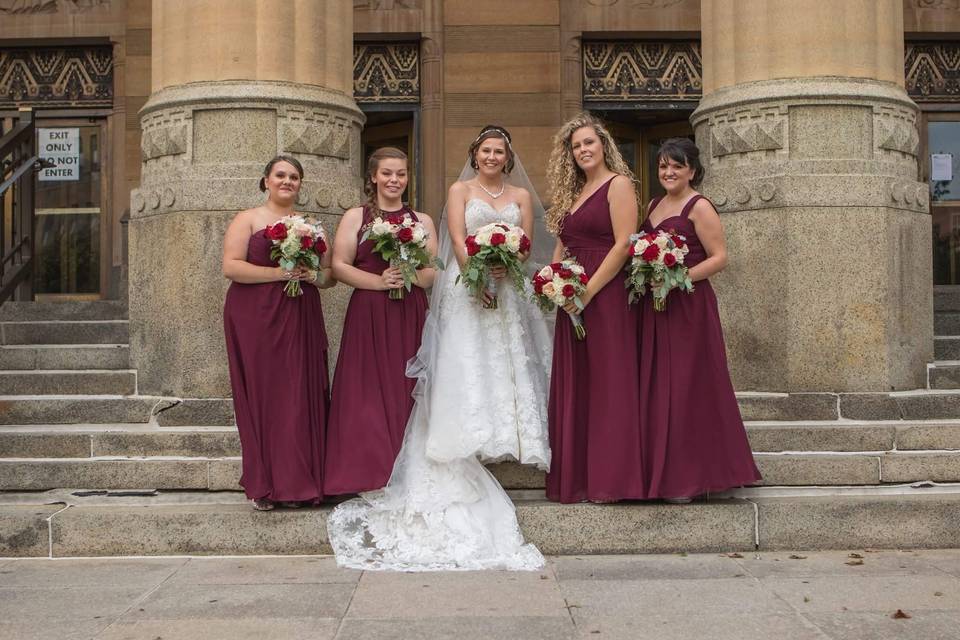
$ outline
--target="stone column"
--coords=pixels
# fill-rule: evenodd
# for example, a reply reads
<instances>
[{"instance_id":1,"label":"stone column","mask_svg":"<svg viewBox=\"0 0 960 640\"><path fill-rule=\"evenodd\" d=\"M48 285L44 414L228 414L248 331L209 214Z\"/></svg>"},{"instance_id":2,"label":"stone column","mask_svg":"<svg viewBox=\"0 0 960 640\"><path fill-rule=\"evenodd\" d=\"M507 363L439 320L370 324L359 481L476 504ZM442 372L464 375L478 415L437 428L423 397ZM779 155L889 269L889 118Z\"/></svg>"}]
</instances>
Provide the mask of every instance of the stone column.
<instances>
[{"instance_id":1,"label":"stone column","mask_svg":"<svg viewBox=\"0 0 960 640\"><path fill-rule=\"evenodd\" d=\"M352 4L338 0L294 0L278 3L267 0L153 0L152 94L142 110L142 184L131 195L130 251L130 337L132 365L138 369L138 393L201 398L227 397L230 391L222 327L222 307L227 284L221 273L222 235L236 211L258 205L264 198L256 186L265 162L278 153L292 154L304 163L305 177L298 210L320 216L331 234L342 211L360 201L360 131L364 118L352 98ZM344 293L324 293L325 315L335 357Z\"/></svg>"},{"instance_id":2,"label":"stone column","mask_svg":"<svg viewBox=\"0 0 960 640\"><path fill-rule=\"evenodd\" d=\"M918 109L904 91L902 1L898 0L850 0L826 4L816 0L705 0L702 4L702 40L704 63L704 100L691 118L708 175L702 188L722 214L731 256L729 269L715 279L722 310L732 373L738 390L811 391L901 390L925 387L925 365L932 357L931 233L926 185L918 181Z\"/></svg>"},{"instance_id":3,"label":"stone column","mask_svg":"<svg viewBox=\"0 0 960 640\"><path fill-rule=\"evenodd\" d=\"M437 221L440 216L446 196L444 161L443 67L443 0L428 0L423 6L423 28L421 44L421 95L420 118L421 156L420 207Z\"/></svg>"}]
</instances>

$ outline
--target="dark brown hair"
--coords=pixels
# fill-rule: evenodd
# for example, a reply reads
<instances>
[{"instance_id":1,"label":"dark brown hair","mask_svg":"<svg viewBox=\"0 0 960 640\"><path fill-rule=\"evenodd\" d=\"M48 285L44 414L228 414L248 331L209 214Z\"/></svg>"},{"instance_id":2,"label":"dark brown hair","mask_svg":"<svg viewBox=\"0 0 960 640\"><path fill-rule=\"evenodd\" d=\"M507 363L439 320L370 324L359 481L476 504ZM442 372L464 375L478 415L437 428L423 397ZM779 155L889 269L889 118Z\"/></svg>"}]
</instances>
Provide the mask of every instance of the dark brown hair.
<instances>
[{"instance_id":1,"label":"dark brown hair","mask_svg":"<svg viewBox=\"0 0 960 640\"><path fill-rule=\"evenodd\" d=\"M665 158L679 163L688 167L694 171L694 175L690 182L691 186L695 187L700 184L704 176L704 168L699 159L700 151L693 141L688 138L669 138L662 143L658 150L657 155L658 160Z\"/></svg>"},{"instance_id":2,"label":"dark brown hair","mask_svg":"<svg viewBox=\"0 0 960 640\"><path fill-rule=\"evenodd\" d=\"M371 219L380 215L380 211L377 193L377 188L372 179L375 175L379 167L380 161L386 159L398 159L408 162L408 156L400 149L393 147L382 147L375 150L370 156L368 160L366 174L363 189L367 199L365 204L369 210Z\"/></svg>"},{"instance_id":3,"label":"dark brown hair","mask_svg":"<svg viewBox=\"0 0 960 640\"><path fill-rule=\"evenodd\" d=\"M298 171L300 179L303 180L304 176L304 171L301 163L295 158L285 155L277 155L266 164L263 174L259 182L259 189L262 193L266 191L266 179L271 173L274 166L280 162L285 162L291 164Z\"/></svg>"},{"instance_id":4,"label":"dark brown hair","mask_svg":"<svg viewBox=\"0 0 960 640\"><path fill-rule=\"evenodd\" d=\"M479 166L476 159L476 152L484 141L491 138L503 139L505 142L507 160L502 172L508 174L513 170L515 162L512 147L510 133L503 127L492 125L487 125L482 128L480 133L468 149L468 156L471 166L475 171L479 171Z\"/></svg>"}]
</instances>

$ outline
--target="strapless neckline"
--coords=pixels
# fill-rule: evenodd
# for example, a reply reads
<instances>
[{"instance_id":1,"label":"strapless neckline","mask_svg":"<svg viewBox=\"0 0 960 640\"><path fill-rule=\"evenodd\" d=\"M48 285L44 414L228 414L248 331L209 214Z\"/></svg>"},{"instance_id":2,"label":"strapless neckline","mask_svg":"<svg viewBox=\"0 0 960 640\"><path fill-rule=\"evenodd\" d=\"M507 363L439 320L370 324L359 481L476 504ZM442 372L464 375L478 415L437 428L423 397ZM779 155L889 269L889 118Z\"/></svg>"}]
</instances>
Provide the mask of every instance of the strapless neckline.
<instances>
[{"instance_id":1,"label":"strapless neckline","mask_svg":"<svg viewBox=\"0 0 960 640\"><path fill-rule=\"evenodd\" d=\"M467 202L467 206L474 202L477 202L482 204L499 215L501 215L511 207L511 206L519 208L518 203L514 202L509 203L501 209L497 209L496 207L491 204L480 198L470 198Z\"/></svg>"}]
</instances>

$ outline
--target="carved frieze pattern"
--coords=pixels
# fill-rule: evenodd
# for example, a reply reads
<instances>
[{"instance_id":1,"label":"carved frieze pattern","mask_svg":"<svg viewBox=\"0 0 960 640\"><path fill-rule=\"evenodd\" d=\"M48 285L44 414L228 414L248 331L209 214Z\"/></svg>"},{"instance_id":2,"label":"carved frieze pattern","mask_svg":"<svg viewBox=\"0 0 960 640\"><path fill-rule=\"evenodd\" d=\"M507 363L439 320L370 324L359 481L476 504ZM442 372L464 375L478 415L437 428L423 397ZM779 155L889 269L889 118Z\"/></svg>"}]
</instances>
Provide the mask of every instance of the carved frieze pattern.
<instances>
[{"instance_id":1,"label":"carved frieze pattern","mask_svg":"<svg viewBox=\"0 0 960 640\"><path fill-rule=\"evenodd\" d=\"M420 98L420 50L419 43L357 43L354 47L354 97L358 103L418 103Z\"/></svg>"},{"instance_id":2,"label":"carved frieze pattern","mask_svg":"<svg viewBox=\"0 0 960 640\"><path fill-rule=\"evenodd\" d=\"M785 148L788 125L786 113L778 107L761 109L751 109L719 114L711 118L709 130L710 134L710 153L713 158L719 158L730 155L762 151L777 151Z\"/></svg>"},{"instance_id":3,"label":"carved frieze pattern","mask_svg":"<svg viewBox=\"0 0 960 640\"><path fill-rule=\"evenodd\" d=\"M702 61L699 41L605 41L583 43L583 102L657 101L698 101L702 94Z\"/></svg>"},{"instance_id":4,"label":"carved frieze pattern","mask_svg":"<svg viewBox=\"0 0 960 640\"><path fill-rule=\"evenodd\" d=\"M917 102L955 101L960 100L960 43L943 41L945 42L907 42L905 48L905 84L908 94Z\"/></svg>"},{"instance_id":5,"label":"carved frieze pattern","mask_svg":"<svg viewBox=\"0 0 960 640\"><path fill-rule=\"evenodd\" d=\"M285 152L330 157L349 160L352 142L351 137L357 130L356 123L351 120L317 110L300 110L289 107L279 123L281 148Z\"/></svg>"},{"instance_id":6,"label":"carved frieze pattern","mask_svg":"<svg viewBox=\"0 0 960 640\"><path fill-rule=\"evenodd\" d=\"M141 157L143 161L152 160L159 157L182 154L187 151L188 118L191 116L186 112L181 110L153 113L143 118L141 126Z\"/></svg>"},{"instance_id":7,"label":"carved frieze pattern","mask_svg":"<svg viewBox=\"0 0 960 640\"><path fill-rule=\"evenodd\" d=\"M0 107L35 106L113 106L113 67L112 46L39 47L7 48L0 50Z\"/></svg>"},{"instance_id":8,"label":"carved frieze pattern","mask_svg":"<svg viewBox=\"0 0 960 640\"><path fill-rule=\"evenodd\" d=\"M13 15L54 14L59 12L68 13L83 13L102 6L109 7L112 0L0 0L0 14L8 14Z\"/></svg>"}]
</instances>

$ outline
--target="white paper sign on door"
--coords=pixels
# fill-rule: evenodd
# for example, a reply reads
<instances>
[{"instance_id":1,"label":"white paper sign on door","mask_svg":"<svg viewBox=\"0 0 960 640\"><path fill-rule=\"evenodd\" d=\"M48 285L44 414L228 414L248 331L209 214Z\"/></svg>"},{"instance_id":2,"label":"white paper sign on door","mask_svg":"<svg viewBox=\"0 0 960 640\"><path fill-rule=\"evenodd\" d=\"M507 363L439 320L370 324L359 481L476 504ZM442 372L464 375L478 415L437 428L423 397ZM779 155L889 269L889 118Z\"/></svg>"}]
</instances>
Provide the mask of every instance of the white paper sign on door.
<instances>
[{"instance_id":1,"label":"white paper sign on door","mask_svg":"<svg viewBox=\"0 0 960 640\"><path fill-rule=\"evenodd\" d=\"M38 144L37 155L54 163L54 167L41 170L38 179L42 181L78 181L80 177L80 165L79 128L38 128Z\"/></svg>"},{"instance_id":2,"label":"white paper sign on door","mask_svg":"<svg viewBox=\"0 0 960 640\"><path fill-rule=\"evenodd\" d=\"M935 154L931 154L931 181L952 181L952 154L939 153Z\"/></svg>"}]
</instances>

